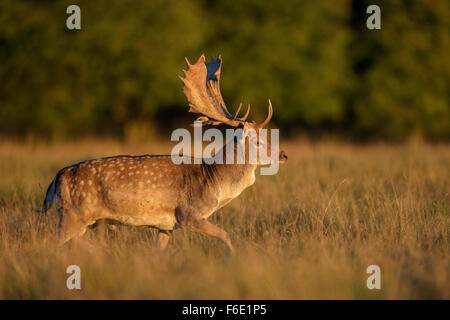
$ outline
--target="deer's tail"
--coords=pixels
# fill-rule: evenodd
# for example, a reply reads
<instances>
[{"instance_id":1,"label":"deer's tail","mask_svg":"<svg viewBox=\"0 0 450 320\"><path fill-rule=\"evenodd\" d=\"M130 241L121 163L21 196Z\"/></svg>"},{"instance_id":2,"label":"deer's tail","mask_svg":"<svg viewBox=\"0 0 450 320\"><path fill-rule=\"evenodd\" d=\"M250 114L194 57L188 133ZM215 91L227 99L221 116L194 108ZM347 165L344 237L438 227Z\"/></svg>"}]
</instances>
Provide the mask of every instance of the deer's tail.
<instances>
[{"instance_id":1,"label":"deer's tail","mask_svg":"<svg viewBox=\"0 0 450 320\"><path fill-rule=\"evenodd\" d=\"M58 173L53 180L49 186L47 190L45 199L43 203L42 210L37 212L42 213L46 213L46 212L52 205L55 199L55 197L57 189L57 183L59 179L61 172L58 172Z\"/></svg>"}]
</instances>

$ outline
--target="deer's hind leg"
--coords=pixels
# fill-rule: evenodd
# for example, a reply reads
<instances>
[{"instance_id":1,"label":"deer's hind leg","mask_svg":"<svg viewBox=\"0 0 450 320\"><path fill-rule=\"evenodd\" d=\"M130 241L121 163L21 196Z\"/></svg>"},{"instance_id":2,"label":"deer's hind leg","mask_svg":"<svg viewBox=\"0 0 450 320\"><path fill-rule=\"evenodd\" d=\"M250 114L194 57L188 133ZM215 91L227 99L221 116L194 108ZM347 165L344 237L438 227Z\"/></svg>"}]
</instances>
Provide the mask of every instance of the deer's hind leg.
<instances>
[{"instance_id":1,"label":"deer's hind leg","mask_svg":"<svg viewBox=\"0 0 450 320\"><path fill-rule=\"evenodd\" d=\"M85 221L79 217L78 213L74 210L68 210L60 214L60 221L58 233L59 239L60 244L63 244L67 242L72 239L77 239L82 237L91 223Z\"/></svg>"},{"instance_id":2,"label":"deer's hind leg","mask_svg":"<svg viewBox=\"0 0 450 320\"><path fill-rule=\"evenodd\" d=\"M93 229L100 228L103 232L105 234L110 233L112 237L114 237L118 236L119 232L118 225L121 225L121 223L111 219L105 218L101 219L99 219L93 224L89 226L89 229Z\"/></svg>"},{"instance_id":3,"label":"deer's hind leg","mask_svg":"<svg viewBox=\"0 0 450 320\"><path fill-rule=\"evenodd\" d=\"M59 243L63 244L72 239L77 239L83 236L89 226L96 222L95 218L99 213L94 211L80 203L80 199L73 199L74 191L69 188L69 183L70 179L63 175L60 179L57 187L55 203L56 210L59 216L59 223L57 232L59 239Z\"/></svg>"}]
</instances>

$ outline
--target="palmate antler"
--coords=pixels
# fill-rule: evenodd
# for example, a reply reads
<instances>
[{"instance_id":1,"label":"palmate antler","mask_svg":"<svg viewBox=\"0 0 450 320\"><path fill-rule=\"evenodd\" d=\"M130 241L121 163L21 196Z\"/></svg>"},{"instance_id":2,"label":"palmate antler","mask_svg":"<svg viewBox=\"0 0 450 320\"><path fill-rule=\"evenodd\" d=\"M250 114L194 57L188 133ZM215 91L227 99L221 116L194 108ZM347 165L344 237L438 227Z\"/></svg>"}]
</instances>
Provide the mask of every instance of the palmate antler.
<instances>
[{"instance_id":1,"label":"palmate antler","mask_svg":"<svg viewBox=\"0 0 450 320\"><path fill-rule=\"evenodd\" d=\"M216 59L212 58L209 63L205 63L205 57L203 53L198 60L193 66L185 57L188 66L188 70L182 70L185 74L185 78L179 77L183 82L184 86L183 89L190 106L189 112L199 113L203 115L196 119L202 121L202 125L210 124L215 125L222 123L235 127L242 126L247 123L246 120L250 111L250 104L246 113L241 119L237 117L242 106L242 102L236 111L233 115L228 111L221 95L219 84L220 80L221 66L222 61L220 56ZM255 128L261 128L267 124L270 120L273 112L271 103L269 99L269 113L266 119L261 123L251 125Z\"/></svg>"}]
</instances>

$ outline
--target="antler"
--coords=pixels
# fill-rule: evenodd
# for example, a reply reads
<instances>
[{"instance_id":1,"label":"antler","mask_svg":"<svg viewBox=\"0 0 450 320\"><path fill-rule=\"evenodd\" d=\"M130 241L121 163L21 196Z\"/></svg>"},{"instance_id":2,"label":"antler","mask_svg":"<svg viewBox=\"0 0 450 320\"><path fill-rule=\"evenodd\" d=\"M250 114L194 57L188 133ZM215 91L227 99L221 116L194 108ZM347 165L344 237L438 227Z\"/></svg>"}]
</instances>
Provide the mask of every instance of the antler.
<instances>
[{"instance_id":1,"label":"antler","mask_svg":"<svg viewBox=\"0 0 450 320\"><path fill-rule=\"evenodd\" d=\"M228 111L222 98L219 85L221 68L221 55L216 59L212 58L210 62L206 64L204 53L198 60L193 66L185 57L188 66L188 70L182 70L185 74L185 78L179 77L183 82L184 86L183 90L188 100L190 108L189 112L199 113L205 116L198 117L196 121L202 121L202 125L210 124L215 125L222 123L226 124L230 126L237 127L244 124L250 110L250 104L246 113L243 118L236 118L241 108L241 103L236 111L232 116Z\"/></svg>"},{"instance_id":2,"label":"antler","mask_svg":"<svg viewBox=\"0 0 450 320\"><path fill-rule=\"evenodd\" d=\"M272 117L273 113L273 108L270 99L268 100L269 104L268 109L269 109L268 114L266 118L263 122L259 123L255 123L254 126L255 129L260 129L267 125L270 121Z\"/></svg>"}]
</instances>

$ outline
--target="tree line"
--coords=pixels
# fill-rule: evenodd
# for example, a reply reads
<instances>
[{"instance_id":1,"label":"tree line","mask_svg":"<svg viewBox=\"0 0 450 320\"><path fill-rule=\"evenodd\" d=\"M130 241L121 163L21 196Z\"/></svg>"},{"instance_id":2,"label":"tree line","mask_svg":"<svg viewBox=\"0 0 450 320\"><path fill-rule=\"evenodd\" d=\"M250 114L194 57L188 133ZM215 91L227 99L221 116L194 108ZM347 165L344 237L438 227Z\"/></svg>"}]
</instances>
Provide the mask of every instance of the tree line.
<instances>
[{"instance_id":1,"label":"tree line","mask_svg":"<svg viewBox=\"0 0 450 320\"><path fill-rule=\"evenodd\" d=\"M274 106L274 122L287 134L303 132L313 135L330 134L345 135L359 140L375 138L401 140L416 134L430 140L448 140L450 136L450 78L449 47L450 13L448 0L388 1L344 0L340 1L288 1L136 0L132 2L97 0L76 2L81 9L81 30L66 29L66 9L73 1L48 1L2 0L0 7L0 134L24 137L30 135L49 137L59 136L108 135L120 136L143 127L166 131L192 120L195 116L187 113L187 105L178 76L185 67L184 56L194 61L204 52L208 58L221 54L223 59L221 90L230 110L235 110L241 101L252 106L251 119L264 119L269 96ZM381 30L369 30L366 26L366 7L376 3L381 9Z\"/></svg>"}]
</instances>

